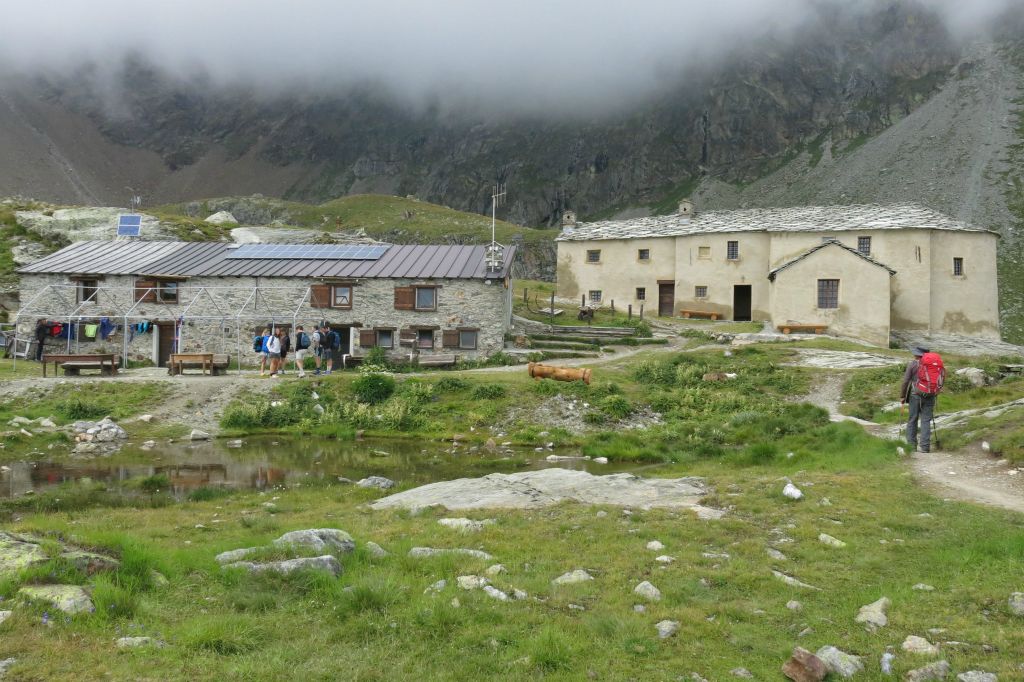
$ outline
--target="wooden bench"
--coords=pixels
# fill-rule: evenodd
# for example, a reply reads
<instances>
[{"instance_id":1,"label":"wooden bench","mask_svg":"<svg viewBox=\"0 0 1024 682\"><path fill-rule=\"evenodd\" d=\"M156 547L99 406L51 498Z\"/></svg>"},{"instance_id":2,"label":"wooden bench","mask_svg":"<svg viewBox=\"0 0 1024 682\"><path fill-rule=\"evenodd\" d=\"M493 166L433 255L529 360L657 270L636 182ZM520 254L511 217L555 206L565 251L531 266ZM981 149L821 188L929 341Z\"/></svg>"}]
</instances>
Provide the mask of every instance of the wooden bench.
<instances>
[{"instance_id":1,"label":"wooden bench","mask_svg":"<svg viewBox=\"0 0 1024 682\"><path fill-rule=\"evenodd\" d=\"M786 324L778 325L778 330L785 334L796 333L810 333L819 334L823 333L828 329L828 325Z\"/></svg>"},{"instance_id":2,"label":"wooden bench","mask_svg":"<svg viewBox=\"0 0 1024 682\"><path fill-rule=\"evenodd\" d=\"M720 314L716 312L683 309L678 312L682 317L688 319L693 318L697 318L715 320L719 319Z\"/></svg>"},{"instance_id":3,"label":"wooden bench","mask_svg":"<svg viewBox=\"0 0 1024 682\"><path fill-rule=\"evenodd\" d=\"M218 375L225 373L229 364L229 356L225 354L201 353L178 353L171 354L168 367L168 375L182 375L185 369L201 369L203 374Z\"/></svg>"},{"instance_id":4,"label":"wooden bench","mask_svg":"<svg viewBox=\"0 0 1024 682\"><path fill-rule=\"evenodd\" d=\"M79 376L82 370L99 370L101 375L112 376L117 374L118 357L113 354L44 354L43 359L43 376L46 377L46 368L48 363L54 362L54 375L56 375L58 365L63 369L65 376Z\"/></svg>"},{"instance_id":5,"label":"wooden bench","mask_svg":"<svg viewBox=\"0 0 1024 682\"><path fill-rule=\"evenodd\" d=\"M449 354L444 354L418 355L418 363L420 367L443 366L454 365L456 362L456 357L454 353Z\"/></svg>"}]
</instances>

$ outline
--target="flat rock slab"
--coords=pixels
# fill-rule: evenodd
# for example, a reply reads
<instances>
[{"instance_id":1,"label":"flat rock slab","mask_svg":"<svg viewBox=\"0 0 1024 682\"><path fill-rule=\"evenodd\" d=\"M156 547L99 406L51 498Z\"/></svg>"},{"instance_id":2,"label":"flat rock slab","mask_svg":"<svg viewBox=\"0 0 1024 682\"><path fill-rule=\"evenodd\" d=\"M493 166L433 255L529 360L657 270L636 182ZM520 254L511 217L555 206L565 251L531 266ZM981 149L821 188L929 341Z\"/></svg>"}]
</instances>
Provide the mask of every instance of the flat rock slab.
<instances>
[{"instance_id":1,"label":"flat rock slab","mask_svg":"<svg viewBox=\"0 0 1024 682\"><path fill-rule=\"evenodd\" d=\"M851 351L839 351L812 349L795 349L796 357L795 361L789 364L797 366L821 368L826 369L852 369L882 367L909 362L909 358L899 358L863 352Z\"/></svg>"},{"instance_id":2,"label":"flat rock slab","mask_svg":"<svg viewBox=\"0 0 1024 682\"><path fill-rule=\"evenodd\" d=\"M409 550L408 556L411 558L426 558L445 555L448 554L463 555L487 561L493 559L492 555L480 550L461 548L443 548L415 547Z\"/></svg>"},{"instance_id":3,"label":"flat rock slab","mask_svg":"<svg viewBox=\"0 0 1024 682\"><path fill-rule=\"evenodd\" d=\"M437 505L453 510L507 508L524 509L543 507L570 501L592 504L643 508L697 508L708 490L703 479L692 477L673 479L642 478L626 473L599 476L580 471L556 468L508 474L492 474L479 478L467 478L429 484L379 499L370 505L372 509L417 508Z\"/></svg>"},{"instance_id":4,"label":"flat rock slab","mask_svg":"<svg viewBox=\"0 0 1024 682\"><path fill-rule=\"evenodd\" d=\"M93 611L94 606L89 596L82 587L74 585L61 585L24 586L18 591L18 595L27 601L42 602L49 604L65 613L74 614Z\"/></svg>"},{"instance_id":5,"label":"flat rock slab","mask_svg":"<svg viewBox=\"0 0 1024 682\"><path fill-rule=\"evenodd\" d=\"M341 529L322 528L320 529L307 529L288 532L273 541L274 546L281 547L301 547L320 552L325 551L334 551L348 553L354 551L355 543L351 535Z\"/></svg>"},{"instance_id":6,"label":"flat rock slab","mask_svg":"<svg viewBox=\"0 0 1024 682\"><path fill-rule=\"evenodd\" d=\"M0 576L13 575L29 567L45 563L50 560L50 556L41 546L45 539L33 535L0 531ZM71 545L63 545L59 557L72 563L80 570L90 575L101 571L112 570L118 567L119 563L115 558L84 550Z\"/></svg>"},{"instance_id":7,"label":"flat rock slab","mask_svg":"<svg viewBox=\"0 0 1024 682\"><path fill-rule=\"evenodd\" d=\"M285 575L298 571L317 571L328 572L335 576L341 575L342 567L337 558L331 555L325 555L317 557L301 558L280 561L259 563L242 561L229 564L223 567L227 569L242 568L253 574L270 572Z\"/></svg>"}]
</instances>

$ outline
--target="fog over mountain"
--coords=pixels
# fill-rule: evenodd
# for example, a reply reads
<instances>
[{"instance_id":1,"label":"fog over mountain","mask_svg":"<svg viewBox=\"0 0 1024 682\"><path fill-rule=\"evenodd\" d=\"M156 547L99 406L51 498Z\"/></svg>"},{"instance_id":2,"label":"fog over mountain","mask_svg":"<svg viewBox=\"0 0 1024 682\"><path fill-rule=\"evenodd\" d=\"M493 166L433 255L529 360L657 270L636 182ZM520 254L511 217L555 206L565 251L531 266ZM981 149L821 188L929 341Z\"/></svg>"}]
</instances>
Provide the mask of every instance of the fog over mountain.
<instances>
[{"instance_id":1,"label":"fog over mountain","mask_svg":"<svg viewBox=\"0 0 1024 682\"><path fill-rule=\"evenodd\" d=\"M631 3L587 0L529 0L500 4L462 0L428 3L411 0L380 0L373 2L314 0L286 4L273 0L182 0L154 3L131 0L58 0L12 5L6 9L0 63L6 72L68 74L93 63L114 82L125 57L140 59L182 79L200 78L213 85L255 87L262 93L339 91L349 86L383 86L402 101L416 104L469 105L486 111L536 113L620 109L674 85L692 69L704 67L762 38L782 43L798 39L826 6L847 14L873 12L890 3L879 0L715 0L639 0ZM986 26L1015 0L921 0L918 5L939 12L953 34L969 35Z\"/></svg>"}]
</instances>

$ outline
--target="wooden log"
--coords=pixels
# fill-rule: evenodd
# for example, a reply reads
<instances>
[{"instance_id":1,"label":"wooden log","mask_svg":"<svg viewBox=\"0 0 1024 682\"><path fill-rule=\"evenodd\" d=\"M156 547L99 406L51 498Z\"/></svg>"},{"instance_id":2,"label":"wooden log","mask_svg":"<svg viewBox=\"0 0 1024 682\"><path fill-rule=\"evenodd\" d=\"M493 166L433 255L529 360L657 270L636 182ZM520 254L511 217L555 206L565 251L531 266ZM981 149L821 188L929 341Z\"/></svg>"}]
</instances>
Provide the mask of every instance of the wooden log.
<instances>
[{"instance_id":1,"label":"wooden log","mask_svg":"<svg viewBox=\"0 0 1024 682\"><path fill-rule=\"evenodd\" d=\"M549 378L558 381L570 382L573 381L582 381L588 385L590 384L592 372L591 368L580 368L558 367L531 362L528 365L528 375L534 379Z\"/></svg>"}]
</instances>

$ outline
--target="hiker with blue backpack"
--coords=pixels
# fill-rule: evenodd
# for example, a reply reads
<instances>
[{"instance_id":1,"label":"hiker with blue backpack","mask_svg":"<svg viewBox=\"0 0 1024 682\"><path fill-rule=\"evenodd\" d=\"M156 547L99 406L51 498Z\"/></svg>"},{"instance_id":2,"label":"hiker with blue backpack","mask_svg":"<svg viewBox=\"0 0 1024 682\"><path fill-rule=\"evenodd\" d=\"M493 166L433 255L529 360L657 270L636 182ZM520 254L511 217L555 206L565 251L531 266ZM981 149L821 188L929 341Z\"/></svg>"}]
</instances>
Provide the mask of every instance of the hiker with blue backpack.
<instances>
[{"instance_id":1,"label":"hiker with blue backpack","mask_svg":"<svg viewBox=\"0 0 1024 682\"><path fill-rule=\"evenodd\" d=\"M267 342L270 336L270 328L264 329L261 334L254 336L253 343L253 351L260 354L260 376L264 376L269 357L269 353L267 347Z\"/></svg>"},{"instance_id":2,"label":"hiker with blue backpack","mask_svg":"<svg viewBox=\"0 0 1024 682\"><path fill-rule=\"evenodd\" d=\"M934 411L937 397L944 385L945 371L941 356L937 353L930 352L929 349L918 346L911 349L914 359L907 366L900 389L901 404L909 404L909 413L906 438L908 444L918 452L925 453L930 452Z\"/></svg>"},{"instance_id":3,"label":"hiker with blue backpack","mask_svg":"<svg viewBox=\"0 0 1024 682\"><path fill-rule=\"evenodd\" d=\"M297 373L300 378L305 377L305 372L304 365L305 359L310 353L310 349L311 341L309 335L306 334L302 325L296 326L295 351L295 362Z\"/></svg>"}]
</instances>

